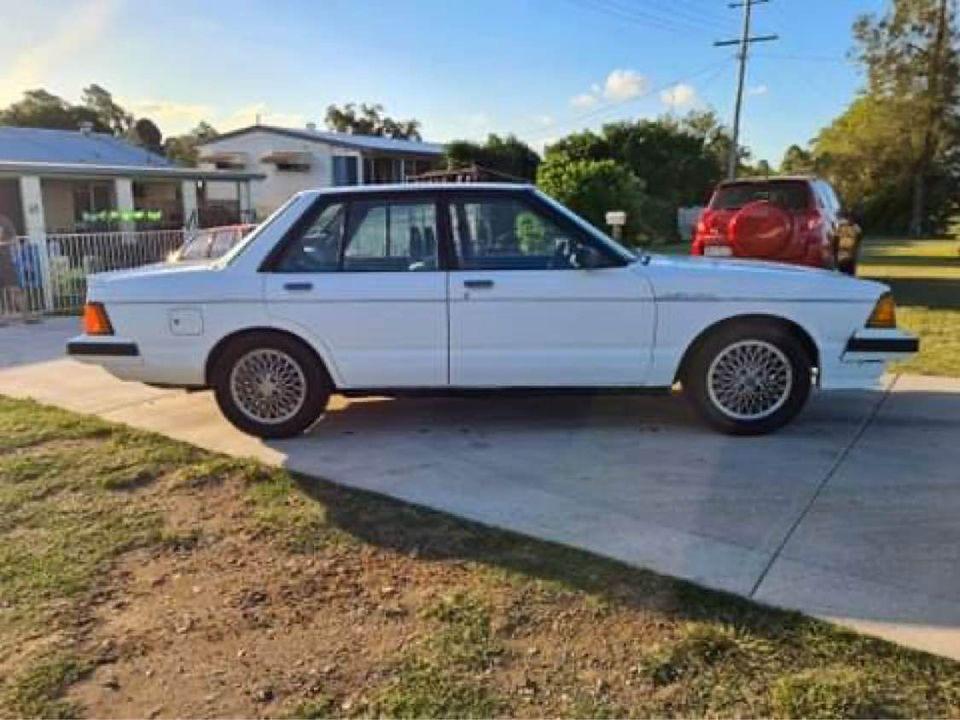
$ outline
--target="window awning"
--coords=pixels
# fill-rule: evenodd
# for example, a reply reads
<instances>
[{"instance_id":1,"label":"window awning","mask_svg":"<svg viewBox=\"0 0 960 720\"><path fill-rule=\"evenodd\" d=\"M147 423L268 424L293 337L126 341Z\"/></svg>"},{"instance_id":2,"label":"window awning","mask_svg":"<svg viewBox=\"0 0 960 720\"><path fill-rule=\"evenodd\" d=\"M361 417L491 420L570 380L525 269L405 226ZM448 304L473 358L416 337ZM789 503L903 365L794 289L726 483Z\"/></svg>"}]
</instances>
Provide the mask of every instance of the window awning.
<instances>
[{"instance_id":1,"label":"window awning","mask_svg":"<svg viewBox=\"0 0 960 720\"><path fill-rule=\"evenodd\" d=\"M202 162L212 163L221 168L244 168L247 164L249 158L248 153L242 152L230 152L223 151L219 152L204 153L199 159Z\"/></svg>"},{"instance_id":2,"label":"window awning","mask_svg":"<svg viewBox=\"0 0 960 720\"><path fill-rule=\"evenodd\" d=\"M306 168L311 166L312 162L312 154L307 152L285 151L275 151L261 157L261 162L270 163L278 165L302 167Z\"/></svg>"}]
</instances>

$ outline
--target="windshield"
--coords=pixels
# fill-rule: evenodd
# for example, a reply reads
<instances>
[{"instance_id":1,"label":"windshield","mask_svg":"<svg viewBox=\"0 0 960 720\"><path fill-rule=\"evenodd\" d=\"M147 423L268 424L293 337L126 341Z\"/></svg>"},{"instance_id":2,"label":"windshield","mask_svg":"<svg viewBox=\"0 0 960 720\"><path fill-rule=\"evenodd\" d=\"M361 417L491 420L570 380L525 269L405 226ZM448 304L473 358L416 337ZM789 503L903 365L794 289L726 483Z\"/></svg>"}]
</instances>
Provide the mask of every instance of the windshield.
<instances>
[{"instance_id":1,"label":"windshield","mask_svg":"<svg viewBox=\"0 0 960 720\"><path fill-rule=\"evenodd\" d=\"M800 181L775 181L771 182L753 182L739 183L721 186L716 192L710 204L710 210L735 210L755 201L765 201L789 211L803 211L809 208L810 195L807 183Z\"/></svg>"}]
</instances>

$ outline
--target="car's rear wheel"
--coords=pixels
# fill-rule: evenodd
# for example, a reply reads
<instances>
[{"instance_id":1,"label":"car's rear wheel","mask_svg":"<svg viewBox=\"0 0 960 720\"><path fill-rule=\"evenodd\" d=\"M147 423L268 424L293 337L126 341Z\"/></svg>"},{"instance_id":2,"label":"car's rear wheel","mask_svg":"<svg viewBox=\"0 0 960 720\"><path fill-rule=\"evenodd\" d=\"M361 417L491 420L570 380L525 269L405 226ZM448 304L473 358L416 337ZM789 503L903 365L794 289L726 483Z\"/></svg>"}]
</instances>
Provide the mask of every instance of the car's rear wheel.
<instances>
[{"instance_id":1,"label":"car's rear wheel","mask_svg":"<svg viewBox=\"0 0 960 720\"><path fill-rule=\"evenodd\" d=\"M324 411L332 388L326 372L312 351L299 341L286 335L275 333L255 333L242 336L231 342L220 356L214 369L213 384L217 403L225 417L241 431L266 439L284 438L298 435L311 426Z\"/></svg>"},{"instance_id":2,"label":"car's rear wheel","mask_svg":"<svg viewBox=\"0 0 960 720\"><path fill-rule=\"evenodd\" d=\"M726 433L740 435L757 435L774 431L789 422L804 407L809 395L812 375L811 360L802 343L788 329L767 322L749 322L727 326L710 335L695 349L685 368L683 385L700 414L709 424Z\"/></svg>"}]
</instances>

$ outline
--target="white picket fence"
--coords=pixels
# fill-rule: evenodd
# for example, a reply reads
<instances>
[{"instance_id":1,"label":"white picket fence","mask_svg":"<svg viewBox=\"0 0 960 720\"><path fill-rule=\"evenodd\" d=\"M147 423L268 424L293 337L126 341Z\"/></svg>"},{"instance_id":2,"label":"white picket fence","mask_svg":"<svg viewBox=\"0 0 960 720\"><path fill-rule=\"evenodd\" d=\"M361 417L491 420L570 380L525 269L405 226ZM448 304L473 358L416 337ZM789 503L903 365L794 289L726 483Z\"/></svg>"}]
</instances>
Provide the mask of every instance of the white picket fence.
<instances>
[{"instance_id":1,"label":"white picket fence","mask_svg":"<svg viewBox=\"0 0 960 720\"><path fill-rule=\"evenodd\" d=\"M87 276L92 273L131 268L165 261L187 241L196 240L197 233L216 233L215 237L223 239L224 232L234 233L236 242L251 226L237 226L228 229L218 228L188 232L183 230L122 231L66 234L49 234L39 239L19 237L10 242L0 244L0 320L54 313L75 313L82 308L86 294Z\"/></svg>"}]
</instances>

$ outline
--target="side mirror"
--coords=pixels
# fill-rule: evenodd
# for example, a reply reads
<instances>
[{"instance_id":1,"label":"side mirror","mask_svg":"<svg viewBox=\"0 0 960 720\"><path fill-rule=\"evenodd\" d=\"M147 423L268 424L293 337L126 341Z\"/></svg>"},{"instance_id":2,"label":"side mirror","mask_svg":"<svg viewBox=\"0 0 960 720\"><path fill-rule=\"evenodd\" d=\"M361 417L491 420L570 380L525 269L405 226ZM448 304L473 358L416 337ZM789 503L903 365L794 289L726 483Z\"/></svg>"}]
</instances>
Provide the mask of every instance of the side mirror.
<instances>
[{"instance_id":1,"label":"side mirror","mask_svg":"<svg viewBox=\"0 0 960 720\"><path fill-rule=\"evenodd\" d=\"M574 263L578 269L592 269L604 267L607 265L606 259L601 252L592 246L580 243L575 250L573 258Z\"/></svg>"}]
</instances>

